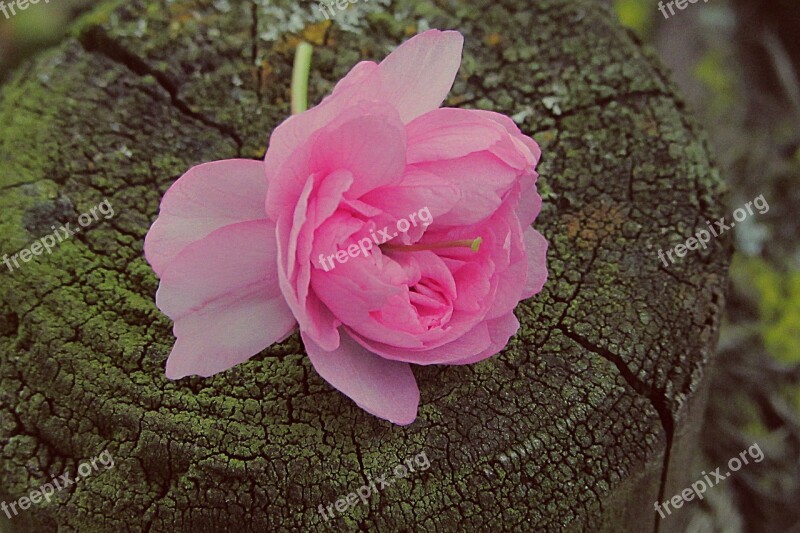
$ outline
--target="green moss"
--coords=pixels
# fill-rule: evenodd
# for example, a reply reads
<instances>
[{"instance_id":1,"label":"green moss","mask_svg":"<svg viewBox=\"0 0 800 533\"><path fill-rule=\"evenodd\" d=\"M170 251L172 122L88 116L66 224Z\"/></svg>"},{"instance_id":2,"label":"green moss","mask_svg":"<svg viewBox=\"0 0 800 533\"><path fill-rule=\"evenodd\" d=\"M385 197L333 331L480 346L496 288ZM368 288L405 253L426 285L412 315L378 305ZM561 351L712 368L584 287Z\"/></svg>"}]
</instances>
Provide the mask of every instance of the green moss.
<instances>
[{"instance_id":1,"label":"green moss","mask_svg":"<svg viewBox=\"0 0 800 533\"><path fill-rule=\"evenodd\" d=\"M654 20L656 14L660 15L655 5L651 2L644 0L614 0L613 7L620 21L623 25L632 29L643 38L648 36L652 31Z\"/></svg>"},{"instance_id":2,"label":"green moss","mask_svg":"<svg viewBox=\"0 0 800 533\"><path fill-rule=\"evenodd\" d=\"M732 267L732 277L737 284L737 288L757 302L759 317L759 328L764 344L772 356L784 363L790 364L800 361L800 271L780 272L760 258L748 258L737 254Z\"/></svg>"},{"instance_id":3,"label":"green moss","mask_svg":"<svg viewBox=\"0 0 800 533\"><path fill-rule=\"evenodd\" d=\"M71 28L70 32L73 37L77 37L90 28L107 24L115 14L119 7L124 4L124 0L107 0L96 5L95 8L88 12L76 21Z\"/></svg>"},{"instance_id":4,"label":"green moss","mask_svg":"<svg viewBox=\"0 0 800 533\"><path fill-rule=\"evenodd\" d=\"M711 101L711 113L722 114L728 111L735 101L736 87L730 70L725 65L726 59L719 50L710 50L697 63L694 68L694 73L696 77L714 97Z\"/></svg>"}]
</instances>

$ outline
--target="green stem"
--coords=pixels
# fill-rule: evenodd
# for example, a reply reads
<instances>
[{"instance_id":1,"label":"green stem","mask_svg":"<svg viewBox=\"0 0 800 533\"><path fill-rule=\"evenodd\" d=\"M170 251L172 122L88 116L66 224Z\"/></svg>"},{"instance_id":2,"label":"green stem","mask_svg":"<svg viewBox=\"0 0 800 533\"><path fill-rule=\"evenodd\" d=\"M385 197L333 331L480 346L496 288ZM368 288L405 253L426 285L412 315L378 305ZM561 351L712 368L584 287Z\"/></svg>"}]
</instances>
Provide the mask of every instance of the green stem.
<instances>
[{"instance_id":1,"label":"green stem","mask_svg":"<svg viewBox=\"0 0 800 533\"><path fill-rule=\"evenodd\" d=\"M313 48L309 43L301 42L297 48L294 62L291 89L291 107L293 115L304 112L308 107L308 86Z\"/></svg>"}]
</instances>

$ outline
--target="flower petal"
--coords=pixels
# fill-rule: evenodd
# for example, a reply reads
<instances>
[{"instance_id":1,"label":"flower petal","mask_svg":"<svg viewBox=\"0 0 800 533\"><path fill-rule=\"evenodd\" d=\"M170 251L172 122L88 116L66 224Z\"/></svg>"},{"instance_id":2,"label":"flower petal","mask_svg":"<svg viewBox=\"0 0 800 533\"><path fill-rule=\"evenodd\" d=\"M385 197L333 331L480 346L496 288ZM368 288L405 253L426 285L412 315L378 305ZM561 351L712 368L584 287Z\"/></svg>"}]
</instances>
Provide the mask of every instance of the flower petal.
<instances>
[{"instance_id":1,"label":"flower petal","mask_svg":"<svg viewBox=\"0 0 800 533\"><path fill-rule=\"evenodd\" d=\"M340 170L348 170L355 178L347 193L347 197L356 199L374 189L399 183L406 165L406 132L404 126L396 117L387 117L383 115L364 114L355 117L340 125L332 125L322 130L316 140L311 153L310 167L316 173L324 175Z\"/></svg>"},{"instance_id":2,"label":"flower petal","mask_svg":"<svg viewBox=\"0 0 800 533\"><path fill-rule=\"evenodd\" d=\"M277 300L269 300L265 290L254 290L246 294L241 294L236 302L226 305L223 310L216 306L201 310L177 321L174 328L176 340L167 362L166 377L174 381L190 375L209 377L245 362L272 344L283 340L292 333L295 323L288 309Z\"/></svg>"},{"instance_id":3,"label":"flower petal","mask_svg":"<svg viewBox=\"0 0 800 533\"><path fill-rule=\"evenodd\" d=\"M144 247L145 255L156 274L160 276L171 261L189 244L201 239L215 230L233 223L266 218L264 206L267 190L267 180L264 163L260 161L234 159L201 164L190 169L169 188L161 202L159 216L147 234Z\"/></svg>"},{"instance_id":4,"label":"flower petal","mask_svg":"<svg viewBox=\"0 0 800 533\"><path fill-rule=\"evenodd\" d=\"M534 172L521 178L521 198L518 204L516 212L521 226L528 227L533 223L540 212L542 207L542 199L535 184L538 174Z\"/></svg>"},{"instance_id":5,"label":"flower petal","mask_svg":"<svg viewBox=\"0 0 800 533\"><path fill-rule=\"evenodd\" d=\"M517 149L525 158L528 166L535 167L538 163L541 157L541 150L538 144L530 137L522 133L514 121L508 116L495 112L483 110L474 110L478 115L494 121L503 126L511 137Z\"/></svg>"},{"instance_id":6,"label":"flower petal","mask_svg":"<svg viewBox=\"0 0 800 533\"><path fill-rule=\"evenodd\" d=\"M463 36L457 31L428 30L406 41L380 63L380 71L383 99L393 104L399 112L403 122L407 123L427 112L439 108L450 91L460 66L463 43Z\"/></svg>"},{"instance_id":7,"label":"flower petal","mask_svg":"<svg viewBox=\"0 0 800 533\"><path fill-rule=\"evenodd\" d=\"M309 176L316 174L322 176L337 170L349 170L355 175L357 187L348 193L348 198L354 198L375 187L397 183L401 180L405 165L406 133L396 109L387 103L379 101L362 102L347 108L318 130L296 149L279 169L269 167L270 185L265 204L266 214L272 221L277 221L287 206L295 205ZM380 146L382 150L376 150L374 146Z\"/></svg>"},{"instance_id":8,"label":"flower petal","mask_svg":"<svg viewBox=\"0 0 800 533\"><path fill-rule=\"evenodd\" d=\"M354 339L368 350L388 359L420 365L447 364L470 357L477 357L493 348L493 343L488 325L492 321L482 321L459 337L450 342L434 347L415 350L377 342L363 337L352 331ZM502 349L503 345L495 349L494 353Z\"/></svg>"},{"instance_id":9,"label":"flower petal","mask_svg":"<svg viewBox=\"0 0 800 533\"><path fill-rule=\"evenodd\" d=\"M288 336L297 324L278 287L275 233L274 225L266 221L250 221L227 226L186 247L164 270L156 299L158 307L175 321L174 332L177 340L167 363L167 378L176 379L191 374L210 376L245 361L271 344Z\"/></svg>"},{"instance_id":10,"label":"flower petal","mask_svg":"<svg viewBox=\"0 0 800 533\"><path fill-rule=\"evenodd\" d=\"M415 117L439 107L449 93L460 64L463 38L459 32L431 30L411 39L399 47L379 65L370 61L360 62L338 83L331 94L306 112L290 117L273 131L265 159L268 177L272 177L283 165L293 152L303 144L313 133L332 121L346 108L357 104L363 100L383 100L390 103L399 110L405 124Z\"/></svg>"},{"instance_id":11,"label":"flower petal","mask_svg":"<svg viewBox=\"0 0 800 533\"><path fill-rule=\"evenodd\" d=\"M488 151L510 166L521 171L529 172L533 170L540 156L538 145L531 139L523 134L509 118L494 112L453 108L439 108L422 115L407 125L408 135L408 164L460 158L475 152Z\"/></svg>"},{"instance_id":12,"label":"flower petal","mask_svg":"<svg viewBox=\"0 0 800 533\"><path fill-rule=\"evenodd\" d=\"M303 340L310 360L316 370L323 379L356 402L361 408L374 415L400 425L407 425L413 422L416 418L420 395L416 381L409 364L385 359L368 351L356 343L346 334L341 334L341 343L336 350L329 352L325 351L303 333Z\"/></svg>"},{"instance_id":13,"label":"flower petal","mask_svg":"<svg viewBox=\"0 0 800 533\"><path fill-rule=\"evenodd\" d=\"M548 243L544 237L537 231L529 227L524 229L523 236L525 243L526 251L528 258L528 270L526 283L521 298L526 299L540 292L542 289L548 277L548 273L546 263L546 255L548 247Z\"/></svg>"},{"instance_id":14,"label":"flower petal","mask_svg":"<svg viewBox=\"0 0 800 533\"><path fill-rule=\"evenodd\" d=\"M460 191L458 200L451 210L435 219L434 223L435 227L448 226L463 226L477 223L496 212L503 202L503 198L518 180L518 171L486 151L482 151L458 159L421 163L414 166L435 175L454 184Z\"/></svg>"},{"instance_id":15,"label":"flower petal","mask_svg":"<svg viewBox=\"0 0 800 533\"><path fill-rule=\"evenodd\" d=\"M362 197L362 201L382 211L391 217L392 228L397 229L398 222L405 220L412 224L407 232L398 237L399 241L408 244L417 242L427 227L440 217L451 210L460 198L460 191L451 180L408 166L401 182L395 185L375 189Z\"/></svg>"},{"instance_id":16,"label":"flower petal","mask_svg":"<svg viewBox=\"0 0 800 533\"><path fill-rule=\"evenodd\" d=\"M365 61L357 64L336 86L332 94L322 100L320 104L302 113L289 117L274 130L270 137L268 150L265 156L265 163L268 177L272 178L281 168L294 151L307 141L312 134L335 119L344 109L353 105L363 99L374 99L380 91L380 69L376 63Z\"/></svg>"},{"instance_id":17,"label":"flower petal","mask_svg":"<svg viewBox=\"0 0 800 533\"><path fill-rule=\"evenodd\" d=\"M422 115L407 125L408 137L408 153L407 158L409 164L447 159L456 159L480 151L489 150L492 146L509 137L502 125L473 110L453 108L440 108Z\"/></svg>"},{"instance_id":18,"label":"flower petal","mask_svg":"<svg viewBox=\"0 0 800 533\"><path fill-rule=\"evenodd\" d=\"M488 329L491 340L491 344L489 348L478 354L450 362L449 364L458 365L472 364L480 361L497 354L505 348L512 336L516 333L519 328L520 323L512 311L510 313L492 320L489 320L485 323Z\"/></svg>"},{"instance_id":19,"label":"flower petal","mask_svg":"<svg viewBox=\"0 0 800 533\"><path fill-rule=\"evenodd\" d=\"M307 181L292 216L282 216L277 223L277 236L282 245L278 247L278 265L279 283L285 299L303 330L327 350L332 350L339 344L338 321L319 301L316 294L309 290L311 279L311 253L315 231L322 221L330 217L352 183L352 175L345 171L338 171L327 176L321 181L312 176Z\"/></svg>"}]
</instances>

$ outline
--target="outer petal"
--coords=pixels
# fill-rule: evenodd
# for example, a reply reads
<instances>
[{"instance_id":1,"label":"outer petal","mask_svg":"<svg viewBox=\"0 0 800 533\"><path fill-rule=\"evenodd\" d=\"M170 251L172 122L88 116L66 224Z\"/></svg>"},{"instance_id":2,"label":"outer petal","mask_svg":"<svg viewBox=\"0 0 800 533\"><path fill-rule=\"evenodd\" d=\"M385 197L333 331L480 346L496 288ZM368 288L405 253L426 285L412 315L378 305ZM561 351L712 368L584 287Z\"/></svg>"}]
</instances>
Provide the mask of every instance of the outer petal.
<instances>
[{"instance_id":1,"label":"outer petal","mask_svg":"<svg viewBox=\"0 0 800 533\"><path fill-rule=\"evenodd\" d=\"M408 364L385 359L368 351L356 343L346 334L341 334L341 342L338 348L331 352L324 351L311 339L304 334L303 338L306 350L315 369L326 381L356 402L361 408L374 415L400 425L411 424L416 418L420 395L416 381Z\"/></svg>"},{"instance_id":2,"label":"outer petal","mask_svg":"<svg viewBox=\"0 0 800 533\"><path fill-rule=\"evenodd\" d=\"M546 282L548 275L546 263L546 254L548 247L548 243L544 237L537 231L529 227L524 230L523 237L525 241L526 252L528 257L528 272L524 290L523 289L522 299L528 298L540 292Z\"/></svg>"},{"instance_id":3,"label":"outer petal","mask_svg":"<svg viewBox=\"0 0 800 533\"><path fill-rule=\"evenodd\" d=\"M278 288L275 234L274 225L266 221L252 221L227 226L188 246L173 260L163 273L156 299L158 307L175 321L174 332L177 338L167 364L167 378L176 379L191 374L210 376L243 362L271 344L285 338L295 326L295 321Z\"/></svg>"},{"instance_id":4,"label":"outer petal","mask_svg":"<svg viewBox=\"0 0 800 533\"><path fill-rule=\"evenodd\" d=\"M542 199L535 184L538 174L534 172L533 174L527 175L522 178L521 183L522 196L520 202L518 203L516 212L521 226L526 227L531 226L542 209Z\"/></svg>"},{"instance_id":5,"label":"outer petal","mask_svg":"<svg viewBox=\"0 0 800 533\"><path fill-rule=\"evenodd\" d=\"M333 92L318 105L303 113L290 117L274 130L270 138L269 149L265 158L269 178L280 169L293 152L303 144L313 133L332 121L346 108L364 100L383 100L398 108L405 124L425 112L438 108L444 100L451 88L460 64L463 38L459 32L431 30L414 37L396 49L380 65L367 61L357 64L336 86Z\"/></svg>"},{"instance_id":6,"label":"outer petal","mask_svg":"<svg viewBox=\"0 0 800 533\"><path fill-rule=\"evenodd\" d=\"M364 99L374 99L380 91L380 82L379 67L375 62L364 62L357 64L336 86L333 92L318 105L305 112L290 117L278 126L271 135L265 159L268 177L272 178L294 151L307 141L312 134L332 121L346 108Z\"/></svg>"},{"instance_id":7,"label":"outer petal","mask_svg":"<svg viewBox=\"0 0 800 533\"><path fill-rule=\"evenodd\" d=\"M276 222L289 206L295 205L309 176L316 174L324 175L335 170L349 170L353 172L361 194L377 186L399 182L402 178L405 163L406 141L406 131L395 108L385 102L374 100L351 105L313 133L293 152L280 168L271 168L268 160L270 185L265 204L266 215Z\"/></svg>"},{"instance_id":8,"label":"outer petal","mask_svg":"<svg viewBox=\"0 0 800 533\"><path fill-rule=\"evenodd\" d=\"M309 178L291 217L284 215L277 221L277 236L280 243L277 253L279 282L286 301L300 325L301 329L311 336L327 350L332 350L339 344L338 321L318 300L317 295L309 290L312 267L310 254L312 249L315 231L322 221L331 216L343 195L352 182L352 174L343 170L329 175L322 181L315 180L313 176Z\"/></svg>"},{"instance_id":9,"label":"outer petal","mask_svg":"<svg viewBox=\"0 0 800 533\"><path fill-rule=\"evenodd\" d=\"M356 341L367 349L388 359L422 365L445 364L452 364L467 357L476 357L489 351L493 346L490 332L488 326L488 320L478 324L461 336L451 342L432 348L413 350L373 341L352 332ZM494 350L493 354L502 349L503 345Z\"/></svg>"},{"instance_id":10,"label":"outer petal","mask_svg":"<svg viewBox=\"0 0 800 533\"><path fill-rule=\"evenodd\" d=\"M516 333L519 328L519 322L513 312L511 312L503 316L486 322L491 340L491 346L482 353L451 362L450 364L457 365L464 365L478 362L499 353L508 343L511 337Z\"/></svg>"},{"instance_id":11,"label":"outer petal","mask_svg":"<svg viewBox=\"0 0 800 533\"><path fill-rule=\"evenodd\" d=\"M439 108L451 89L460 65L463 45L463 36L455 31L429 30L412 38L401 45L381 62L380 67L383 99L393 104L399 112L403 122L407 123L426 112Z\"/></svg>"},{"instance_id":12,"label":"outer petal","mask_svg":"<svg viewBox=\"0 0 800 533\"><path fill-rule=\"evenodd\" d=\"M348 197L357 198L375 188L397 184L402 179L406 161L406 132L404 127L396 117L389 118L378 115L360 115L336 127L325 128L316 139L311 155L310 166L313 171L325 175L340 169L348 170L355 178L347 192Z\"/></svg>"},{"instance_id":13,"label":"outer petal","mask_svg":"<svg viewBox=\"0 0 800 533\"><path fill-rule=\"evenodd\" d=\"M201 239L215 230L234 223L265 218L264 203L267 191L267 182L264 163L260 161L236 159L212 162L193 167L173 184L162 199L159 216L147 234L144 247L146 257L159 277L171 261L189 244Z\"/></svg>"},{"instance_id":14,"label":"outer petal","mask_svg":"<svg viewBox=\"0 0 800 533\"><path fill-rule=\"evenodd\" d=\"M407 125L408 133L408 164L421 163L446 159L457 159L475 152L488 151L510 166L520 170L533 168L534 160L527 146L514 136L523 137L519 131L515 134L507 130L490 112L452 108L440 108L424 114Z\"/></svg>"},{"instance_id":15,"label":"outer petal","mask_svg":"<svg viewBox=\"0 0 800 533\"><path fill-rule=\"evenodd\" d=\"M475 363L501 352L519 328L519 322L512 311L505 315L481 323L459 339L438 348L418 352L402 351L386 345L377 345L359 337L356 339L362 344L387 356L400 361L411 361L416 364L425 365L437 364L460 365Z\"/></svg>"},{"instance_id":16,"label":"outer petal","mask_svg":"<svg viewBox=\"0 0 800 533\"><path fill-rule=\"evenodd\" d=\"M524 154L530 166L536 166L541 156L541 151L539 145L532 139L528 136L522 133L514 121L509 117L499 113L483 110L474 110L473 112L478 114L503 126L511 136L520 153Z\"/></svg>"}]
</instances>

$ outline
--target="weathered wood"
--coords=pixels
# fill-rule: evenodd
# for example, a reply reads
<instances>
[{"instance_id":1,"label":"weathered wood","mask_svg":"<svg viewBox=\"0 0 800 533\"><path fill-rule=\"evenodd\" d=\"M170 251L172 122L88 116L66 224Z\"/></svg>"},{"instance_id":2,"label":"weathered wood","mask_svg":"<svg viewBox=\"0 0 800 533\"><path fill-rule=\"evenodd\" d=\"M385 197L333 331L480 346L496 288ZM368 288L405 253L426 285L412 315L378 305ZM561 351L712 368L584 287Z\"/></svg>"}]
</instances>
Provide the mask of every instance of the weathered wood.
<instances>
[{"instance_id":1,"label":"weathered wood","mask_svg":"<svg viewBox=\"0 0 800 533\"><path fill-rule=\"evenodd\" d=\"M0 499L11 501L108 448L116 467L90 477L12 519L12 527L40 531L267 531L333 529L396 531L576 530L653 531L659 520L652 506L686 487L710 356L717 332L728 253L724 239L666 269L655 253L675 245L718 214L720 183L700 135L659 63L619 26L607 6L594 0L408 1L356 3L336 24L321 23L312 3L142 0L101 4L76 27L74 37L22 68L0 94L0 251L11 254L108 197L116 217L92 227L12 273L3 271L0 293ZM536 226L550 239L550 280L541 294L518 307L522 329L502 355L473 366L415 368L421 391L420 417L411 427L396 427L366 414L316 376L297 337L216 378L168 382L162 372L172 341L171 324L153 305L157 281L142 256L142 241L166 188L192 164L215 159L262 156L270 131L289 114L288 83L296 32L318 42L312 71L311 102L317 101L361 58L379 59L422 25L460 29L466 36L464 63L448 104L514 114L544 147L539 186L546 204ZM326 523L317 510L424 450L431 465ZM661 529L677 529L688 513L676 513Z\"/></svg>"}]
</instances>

